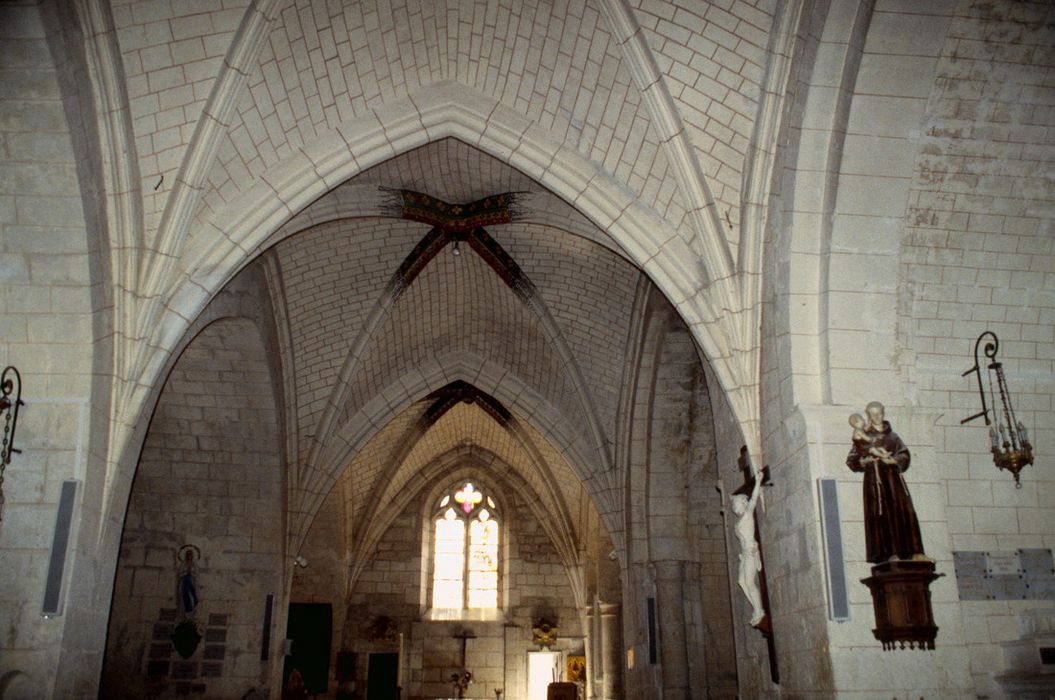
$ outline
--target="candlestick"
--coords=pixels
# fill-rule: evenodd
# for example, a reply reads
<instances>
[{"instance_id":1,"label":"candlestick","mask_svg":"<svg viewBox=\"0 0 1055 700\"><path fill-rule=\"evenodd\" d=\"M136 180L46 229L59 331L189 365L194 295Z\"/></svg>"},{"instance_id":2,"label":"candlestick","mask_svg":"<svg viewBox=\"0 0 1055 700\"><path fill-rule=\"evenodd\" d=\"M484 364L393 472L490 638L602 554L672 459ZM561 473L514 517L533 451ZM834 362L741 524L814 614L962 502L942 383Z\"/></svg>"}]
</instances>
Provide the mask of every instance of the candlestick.
<instances>
[{"instance_id":1,"label":"candlestick","mask_svg":"<svg viewBox=\"0 0 1055 700\"><path fill-rule=\"evenodd\" d=\"M403 685L403 674L404 638L404 634L399 632L399 641L397 663L397 687L402 689Z\"/></svg>"}]
</instances>

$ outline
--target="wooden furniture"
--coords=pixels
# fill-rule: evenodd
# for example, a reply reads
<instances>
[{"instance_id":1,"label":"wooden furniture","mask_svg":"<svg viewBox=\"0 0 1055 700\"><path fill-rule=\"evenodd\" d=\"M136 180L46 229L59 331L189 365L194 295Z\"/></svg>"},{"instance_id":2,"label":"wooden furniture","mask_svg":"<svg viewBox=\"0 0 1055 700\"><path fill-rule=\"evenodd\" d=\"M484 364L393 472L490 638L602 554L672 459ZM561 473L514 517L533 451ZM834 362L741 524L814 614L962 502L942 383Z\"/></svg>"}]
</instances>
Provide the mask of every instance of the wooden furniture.
<instances>
[{"instance_id":1,"label":"wooden furniture","mask_svg":"<svg viewBox=\"0 0 1055 700\"><path fill-rule=\"evenodd\" d=\"M872 594L877 627L872 631L885 650L907 647L933 650L938 627L934 624L929 584L944 574L935 573L934 562L926 559L900 560L894 559L872 567L872 576L861 581L868 586Z\"/></svg>"},{"instance_id":2,"label":"wooden furniture","mask_svg":"<svg viewBox=\"0 0 1055 700\"><path fill-rule=\"evenodd\" d=\"M548 685L547 696L547 700L577 700L577 685L572 682L553 682Z\"/></svg>"}]
</instances>

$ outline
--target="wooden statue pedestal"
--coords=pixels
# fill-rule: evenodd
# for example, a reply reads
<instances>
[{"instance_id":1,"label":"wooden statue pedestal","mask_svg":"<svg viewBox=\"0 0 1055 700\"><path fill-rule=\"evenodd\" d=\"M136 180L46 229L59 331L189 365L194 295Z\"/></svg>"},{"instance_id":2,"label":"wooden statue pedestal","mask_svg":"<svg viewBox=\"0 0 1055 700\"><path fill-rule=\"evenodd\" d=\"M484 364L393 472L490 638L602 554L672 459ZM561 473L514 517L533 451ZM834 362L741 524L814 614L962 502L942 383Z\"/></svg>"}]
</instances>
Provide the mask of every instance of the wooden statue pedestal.
<instances>
[{"instance_id":1,"label":"wooden statue pedestal","mask_svg":"<svg viewBox=\"0 0 1055 700\"><path fill-rule=\"evenodd\" d=\"M914 560L892 560L872 567L872 576L861 581L871 589L876 620L875 637L882 642L884 650L907 647L934 650L934 642L938 629L934 622L929 588L929 584L944 574L935 573L934 562L926 559Z\"/></svg>"}]
</instances>

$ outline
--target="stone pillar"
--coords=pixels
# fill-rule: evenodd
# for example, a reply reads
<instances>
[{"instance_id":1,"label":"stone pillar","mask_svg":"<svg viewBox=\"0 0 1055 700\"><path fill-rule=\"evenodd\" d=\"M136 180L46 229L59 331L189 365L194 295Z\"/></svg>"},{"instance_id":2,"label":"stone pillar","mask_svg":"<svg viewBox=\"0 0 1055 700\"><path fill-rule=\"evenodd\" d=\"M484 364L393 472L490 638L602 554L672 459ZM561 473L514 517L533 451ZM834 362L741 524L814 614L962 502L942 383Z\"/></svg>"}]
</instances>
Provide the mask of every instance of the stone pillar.
<instances>
[{"instance_id":1,"label":"stone pillar","mask_svg":"<svg viewBox=\"0 0 1055 700\"><path fill-rule=\"evenodd\" d=\"M599 607L601 627L601 648L602 680L600 697L604 700L620 700L622 696L622 666L623 662L621 624L622 626L620 603L599 603Z\"/></svg>"},{"instance_id":2,"label":"stone pillar","mask_svg":"<svg viewBox=\"0 0 1055 700\"><path fill-rule=\"evenodd\" d=\"M504 690L503 699L511 696L511 688L526 686L526 659L523 652L522 637L522 632L519 628L507 625L504 629L503 641L504 661L503 676L501 686ZM401 697L407 697L406 693Z\"/></svg>"},{"instance_id":3,"label":"stone pillar","mask_svg":"<svg viewBox=\"0 0 1055 700\"><path fill-rule=\"evenodd\" d=\"M597 628L597 619L593 605L583 608L584 628L585 632L584 649L586 656L586 680L585 697L589 700L597 700L597 691L598 685L596 681L599 674L598 670L600 666Z\"/></svg>"},{"instance_id":4,"label":"stone pillar","mask_svg":"<svg viewBox=\"0 0 1055 700\"><path fill-rule=\"evenodd\" d=\"M684 571L684 562L678 561L654 562L656 593L657 620L662 683L664 700L684 700L689 697L689 681L686 637L683 581Z\"/></svg>"}]
</instances>

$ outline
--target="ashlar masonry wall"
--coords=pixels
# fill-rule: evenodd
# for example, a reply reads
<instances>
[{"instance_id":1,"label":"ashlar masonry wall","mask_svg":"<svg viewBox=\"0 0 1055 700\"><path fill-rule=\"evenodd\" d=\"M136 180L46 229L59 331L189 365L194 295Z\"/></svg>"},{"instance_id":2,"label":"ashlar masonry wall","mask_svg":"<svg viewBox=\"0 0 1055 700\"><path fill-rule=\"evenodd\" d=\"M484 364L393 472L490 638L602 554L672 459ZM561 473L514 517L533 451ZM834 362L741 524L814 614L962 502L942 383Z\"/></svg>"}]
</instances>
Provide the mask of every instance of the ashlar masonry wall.
<instances>
[{"instance_id":1,"label":"ashlar masonry wall","mask_svg":"<svg viewBox=\"0 0 1055 700\"><path fill-rule=\"evenodd\" d=\"M897 271L906 232L913 159L920 148L920 127L926 123L926 98L935 81L942 40L955 9L952 3L931 3L915 14L904 14L896 3L877 3L870 14L859 14L857 33L852 33L850 53L859 63L848 62L846 129L835 182L823 322L826 341L825 405L803 407L803 432L809 442L814 476L837 481L849 612L849 620L835 620L827 601L819 611L826 615L834 689L843 697L870 697L885 690L914 697L971 692L960 607L957 599L939 459L940 446L932 426L938 415L918 403L914 376L906 361L906 349L899 336L898 300L905 287ZM906 650L884 651L872 631L876 624L871 593L860 581L870 574L864 543L863 479L845 466L850 440L849 414L862 412L871 400L886 405L886 418L912 452L911 464L904 476L918 516L926 552L943 576L930 585L933 613L940 633L934 651ZM825 541L820 526L815 526L815 544ZM818 488L815 480L809 487L815 503ZM818 563L826 564L824 551L817 549ZM826 570L819 584L830 585ZM816 505L815 522L819 523L820 507Z\"/></svg>"},{"instance_id":2,"label":"ashlar masonry wall","mask_svg":"<svg viewBox=\"0 0 1055 700\"><path fill-rule=\"evenodd\" d=\"M730 602L730 580L725 571L729 553L724 531L721 496L717 487L723 467L735 473L735 462L721 465L717 456L711 392L700 357L688 331L679 323L665 332L658 356L652 401L649 457L650 489L649 531L652 539L650 553L654 571L659 562L677 561L681 573L682 599L662 601L673 610L667 615L660 609L660 621L666 620L668 628L680 621L686 651L684 683L690 698L695 688L706 689L708 697L734 697L737 691L736 649L729 639L734 626L731 615L738 607ZM660 661L667 667L664 688L672 692L670 667L681 663L669 655ZM661 639L671 631L660 629Z\"/></svg>"},{"instance_id":3,"label":"ashlar masonry wall","mask_svg":"<svg viewBox=\"0 0 1055 700\"><path fill-rule=\"evenodd\" d=\"M684 326L657 295L646 316L631 419L627 469L625 579L622 604L623 642L629 661L622 680L626 697L644 697L661 687L670 698L701 692L713 697L735 697L737 690L736 660L738 647L733 644L735 603L730 605L730 582L727 575L727 545L719 490L720 476L711 387L695 345ZM730 450L735 455L742 437L735 435ZM655 615L650 625L649 600ZM735 472L735 459L726 465Z\"/></svg>"},{"instance_id":4,"label":"ashlar masonry wall","mask_svg":"<svg viewBox=\"0 0 1055 700\"><path fill-rule=\"evenodd\" d=\"M899 265L899 324L905 364L913 380L914 399L935 416L935 458L948 518L951 550L1012 554L1023 549L1055 550L1055 472L1050 468L1055 429L1055 191L1055 87L1054 8L1046 3L974 2L957 2L937 63L908 197L907 225ZM975 382L960 375L972 366L975 340L985 331L995 332L1017 415L1028 429L1035 448L1034 465L1023 469L1019 490L1009 474L994 467L982 418L961 426L960 421L982 409ZM975 690L980 695L997 696L1001 692L992 678L1006 667L1001 644L1020 637L1018 615L1032 608L1055 608L1055 599L962 600L960 603Z\"/></svg>"},{"instance_id":5,"label":"ashlar masonry wall","mask_svg":"<svg viewBox=\"0 0 1055 700\"><path fill-rule=\"evenodd\" d=\"M956 552L1052 548L1051 480L1044 468L1026 467L1021 490L994 467L982 421L961 427L960 420L981 409L975 387L961 374L972 366L974 341L985 330L996 331L1019 415L1033 434L1039 466L1050 442L1053 348L1051 134L1051 4L952 0L914 5L880 1L872 7L832 4L806 94L800 159L784 204L793 226L774 234L775 243L791 251L790 267L778 251L766 263L772 289L791 291L764 314L763 381L765 455L775 469L770 532L786 541L773 548L792 576L776 584L777 605L800 613L811 629L775 620L779 634L801 648L826 636L831 679L819 676L812 687L850 697L958 694L999 695L993 676L1005 667L1000 643L1018 637L1017 615L1031 607L1051 607L1050 601L962 601L954 563ZM887 405L887 417L913 453L912 466L905 476L923 529L924 545L944 576L931 586L939 634L934 652L883 652L870 631L874 624L871 596L857 581L865 576L861 479L845 469L850 430L845 419L874 399ZM829 611L822 596L826 584L816 479L837 479L851 619L824 623ZM839 142L827 152L824 138Z\"/></svg>"},{"instance_id":6,"label":"ashlar masonry wall","mask_svg":"<svg viewBox=\"0 0 1055 700\"><path fill-rule=\"evenodd\" d=\"M353 583L346 599L342 599L342 591L324 583L340 576L313 569L330 567L341 560L341 555L321 558L324 550L337 546L338 538L326 545L318 539L334 529L320 520L339 516L339 510L322 507L301 551L314 553L308 568L295 571L290 602L330 602L334 608L333 657L340 651L353 651L357 656L356 687L365 694L370 653L396 653L398 646L394 640L376 639L372 630L379 616L391 617L404 637L404 692L407 698L449 697L454 693L448 676L462 665L462 640L455 636L466 630L475 636L466 641L465 665L473 674L471 697L492 697L494 689L503 689L505 699L518 700L525 697L527 680L527 653L539 649L532 642L532 626L543 616L558 626L558 641L554 650L581 655L585 650L583 626L565 567L541 525L517 493L495 493L502 509L502 557L502 613L500 621L429 621L421 603L426 597L422 587L430 586L423 559L432 535L429 519L422 519L423 503L417 498L400 513L379 541L372 558Z\"/></svg>"},{"instance_id":7,"label":"ashlar masonry wall","mask_svg":"<svg viewBox=\"0 0 1055 700\"><path fill-rule=\"evenodd\" d=\"M0 328L0 368L14 364L21 373L23 401L14 446L23 452L14 455L4 475L3 492L6 501L0 526L0 629L5 630L0 659L0 683L9 692L32 697L48 697L60 673L59 661L66 624L76 610L45 618L41 614L48 563L62 481L75 478L79 484L67 573L75 557L80 518L91 524L97 516L82 504L87 467L93 362L97 346L91 313L97 308L92 286L100 283L92 268L92 253L77 173L77 126L69 123L47 29L37 3L0 3ZM88 677L98 673L94 668L83 671Z\"/></svg>"},{"instance_id":8,"label":"ashlar masonry wall","mask_svg":"<svg viewBox=\"0 0 1055 700\"><path fill-rule=\"evenodd\" d=\"M117 573L102 691L106 697L173 697L187 693L216 698L240 697L250 689L268 685L269 662L260 660L264 605L269 592L281 599L283 531L283 483L273 383L260 334L249 319L223 318L205 327L180 356L164 387L146 439L130 500ZM199 603L190 616L203 638L190 656L184 659L172 641L176 625L186 618L177 604L177 550L191 544L201 553L195 567Z\"/></svg>"}]
</instances>

